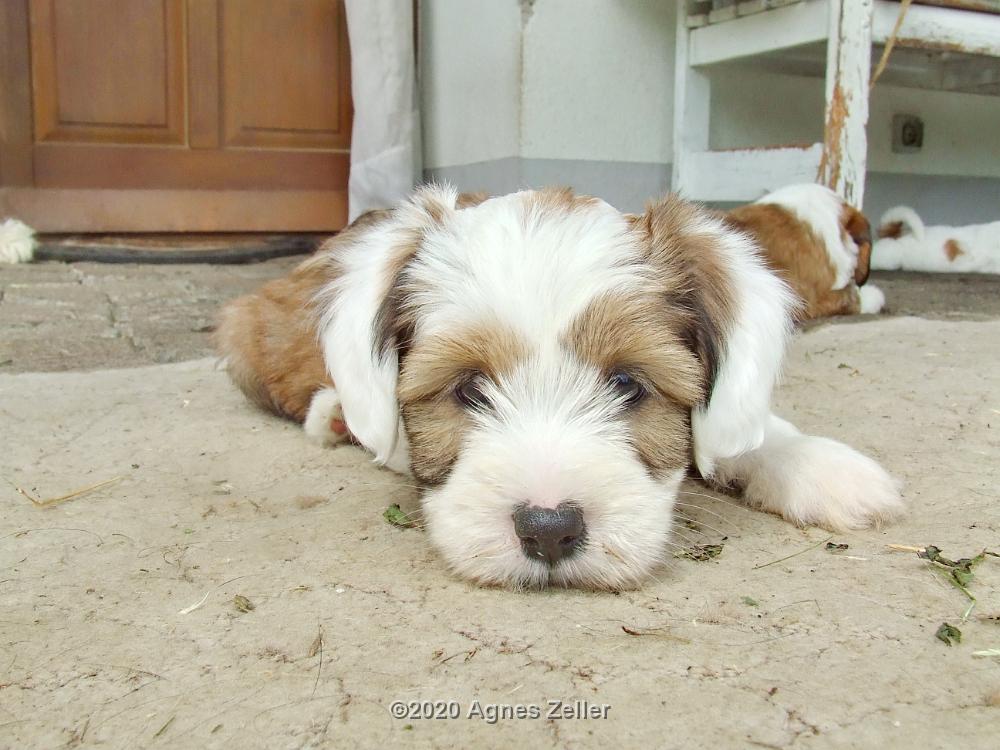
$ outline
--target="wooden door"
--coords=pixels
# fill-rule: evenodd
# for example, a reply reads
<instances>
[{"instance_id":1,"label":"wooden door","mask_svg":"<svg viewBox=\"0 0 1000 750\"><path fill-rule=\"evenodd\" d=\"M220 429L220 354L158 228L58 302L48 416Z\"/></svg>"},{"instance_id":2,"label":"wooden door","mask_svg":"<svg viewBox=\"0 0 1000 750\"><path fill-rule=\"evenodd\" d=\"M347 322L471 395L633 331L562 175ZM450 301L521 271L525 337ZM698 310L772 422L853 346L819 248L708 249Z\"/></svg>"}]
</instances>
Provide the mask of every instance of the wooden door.
<instances>
[{"instance_id":1,"label":"wooden door","mask_svg":"<svg viewBox=\"0 0 1000 750\"><path fill-rule=\"evenodd\" d=\"M0 127L0 214L12 214L43 231L292 231L339 229L345 223L351 116L349 53L342 0L1 0L0 5Z\"/></svg>"}]
</instances>

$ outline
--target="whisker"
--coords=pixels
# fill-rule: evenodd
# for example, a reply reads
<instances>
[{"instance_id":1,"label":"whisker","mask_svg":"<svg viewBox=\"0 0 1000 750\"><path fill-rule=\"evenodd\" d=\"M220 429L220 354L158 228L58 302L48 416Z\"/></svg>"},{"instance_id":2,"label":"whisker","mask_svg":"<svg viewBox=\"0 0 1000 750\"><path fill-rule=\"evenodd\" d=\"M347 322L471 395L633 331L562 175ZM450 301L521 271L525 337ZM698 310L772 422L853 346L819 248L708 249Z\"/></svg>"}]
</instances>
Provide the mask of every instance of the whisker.
<instances>
[{"instance_id":1,"label":"whisker","mask_svg":"<svg viewBox=\"0 0 1000 750\"><path fill-rule=\"evenodd\" d=\"M717 518L733 527L734 530L739 531L739 527L729 519L722 515L707 508L697 505L678 502L674 504L677 506L695 509L706 513ZM695 521L699 523L701 521Z\"/></svg>"},{"instance_id":2,"label":"whisker","mask_svg":"<svg viewBox=\"0 0 1000 750\"><path fill-rule=\"evenodd\" d=\"M717 501L749 513L754 513L745 504L728 499L728 498L685 490L679 490L677 494L683 494L706 498L712 500Z\"/></svg>"}]
</instances>

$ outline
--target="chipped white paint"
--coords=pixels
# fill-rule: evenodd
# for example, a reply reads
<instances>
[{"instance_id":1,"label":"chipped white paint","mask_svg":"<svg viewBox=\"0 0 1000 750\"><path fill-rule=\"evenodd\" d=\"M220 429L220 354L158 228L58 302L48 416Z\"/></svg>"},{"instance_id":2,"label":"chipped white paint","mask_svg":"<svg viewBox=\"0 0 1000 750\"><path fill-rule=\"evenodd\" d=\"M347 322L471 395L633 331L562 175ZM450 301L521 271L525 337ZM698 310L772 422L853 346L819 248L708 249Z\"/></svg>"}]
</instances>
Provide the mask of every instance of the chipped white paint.
<instances>
[{"instance_id":1,"label":"chipped white paint","mask_svg":"<svg viewBox=\"0 0 1000 750\"><path fill-rule=\"evenodd\" d=\"M867 158L868 99L871 58L873 0L829 0L829 36L827 44L826 103L823 158L816 176L817 181L833 189L852 205L862 207Z\"/></svg>"},{"instance_id":2,"label":"chipped white paint","mask_svg":"<svg viewBox=\"0 0 1000 750\"><path fill-rule=\"evenodd\" d=\"M996 15L938 7L912 5L908 11L899 32L897 44L901 46L916 46L921 48L951 50L992 57L1000 57L1000 16ZM876 43L883 43L891 33L899 12L899 3L877 0L874 7L873 28L873 38ZM989 61L986 65L995 65L995 61Z\"/></svg>"}]
</instances>

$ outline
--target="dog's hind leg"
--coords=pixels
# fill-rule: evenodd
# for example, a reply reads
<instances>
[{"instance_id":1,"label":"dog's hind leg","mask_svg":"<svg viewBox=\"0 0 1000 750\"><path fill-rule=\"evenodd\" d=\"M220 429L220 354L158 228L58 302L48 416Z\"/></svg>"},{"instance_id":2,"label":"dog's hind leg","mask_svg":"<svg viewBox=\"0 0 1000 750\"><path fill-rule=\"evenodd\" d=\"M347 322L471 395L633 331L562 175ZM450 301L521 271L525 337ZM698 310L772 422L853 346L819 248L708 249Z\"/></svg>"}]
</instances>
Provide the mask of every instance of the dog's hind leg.
<instances>
[{"instance_id":1,"label":"dog's hind leg","mask_svg":"<svg viewBox=\"0 0 1000 750\"><path fill-rule=\"evenodd\" d=\"M788 422L771 414L765 430L764 440L760 447L736 457L718 460L712 481L742 489L744 502L753 507L777 514L798 525L815 525L836 531L877 526L901 514L904 508L900 493L900 484L874 461L842 443L826 438L804 435Z\"/></svg>"},{"instance_id":2,"label":"dog's hind leg","mask_svg":"<svg viewBox=\"0 0 1000 750\"><path fill-rule=\"evenodd\" d=\"M337 434L335 422L339 414L339 405L318 339L312 307L316 294L329 279L330 275L321 259L314 258L302 264L289 276L270 282L255 293L234 300L223 308L215 335L216 346L225 361L231 379L253 403L266 410L306 425L309 433L325 442L331 442L316 424L322 414L329 432Z\"/></svg>"}]
</instances>

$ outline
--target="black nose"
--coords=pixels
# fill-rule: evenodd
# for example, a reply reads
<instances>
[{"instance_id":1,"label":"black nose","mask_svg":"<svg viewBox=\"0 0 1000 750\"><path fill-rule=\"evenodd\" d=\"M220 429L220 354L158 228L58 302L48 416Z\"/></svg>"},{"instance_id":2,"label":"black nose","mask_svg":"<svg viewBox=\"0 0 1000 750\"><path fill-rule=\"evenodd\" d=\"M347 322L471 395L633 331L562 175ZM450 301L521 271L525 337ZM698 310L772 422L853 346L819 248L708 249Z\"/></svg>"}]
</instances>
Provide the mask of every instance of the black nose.
<instances>
[{"instance_id":1,"label":"black nose","mask_svg":"<svg viewBox=\"0 0 1000 750\"><path fill-rule=\"evenodd\" d=\"M522 505L513 514L515 534L520 538L523 552L530 558L544 561L551 567L561 560L570 556L580 547L584 539L586 529L582 511L575 505L563 503L554 509Z\"/></svg>"}]
</instances>

